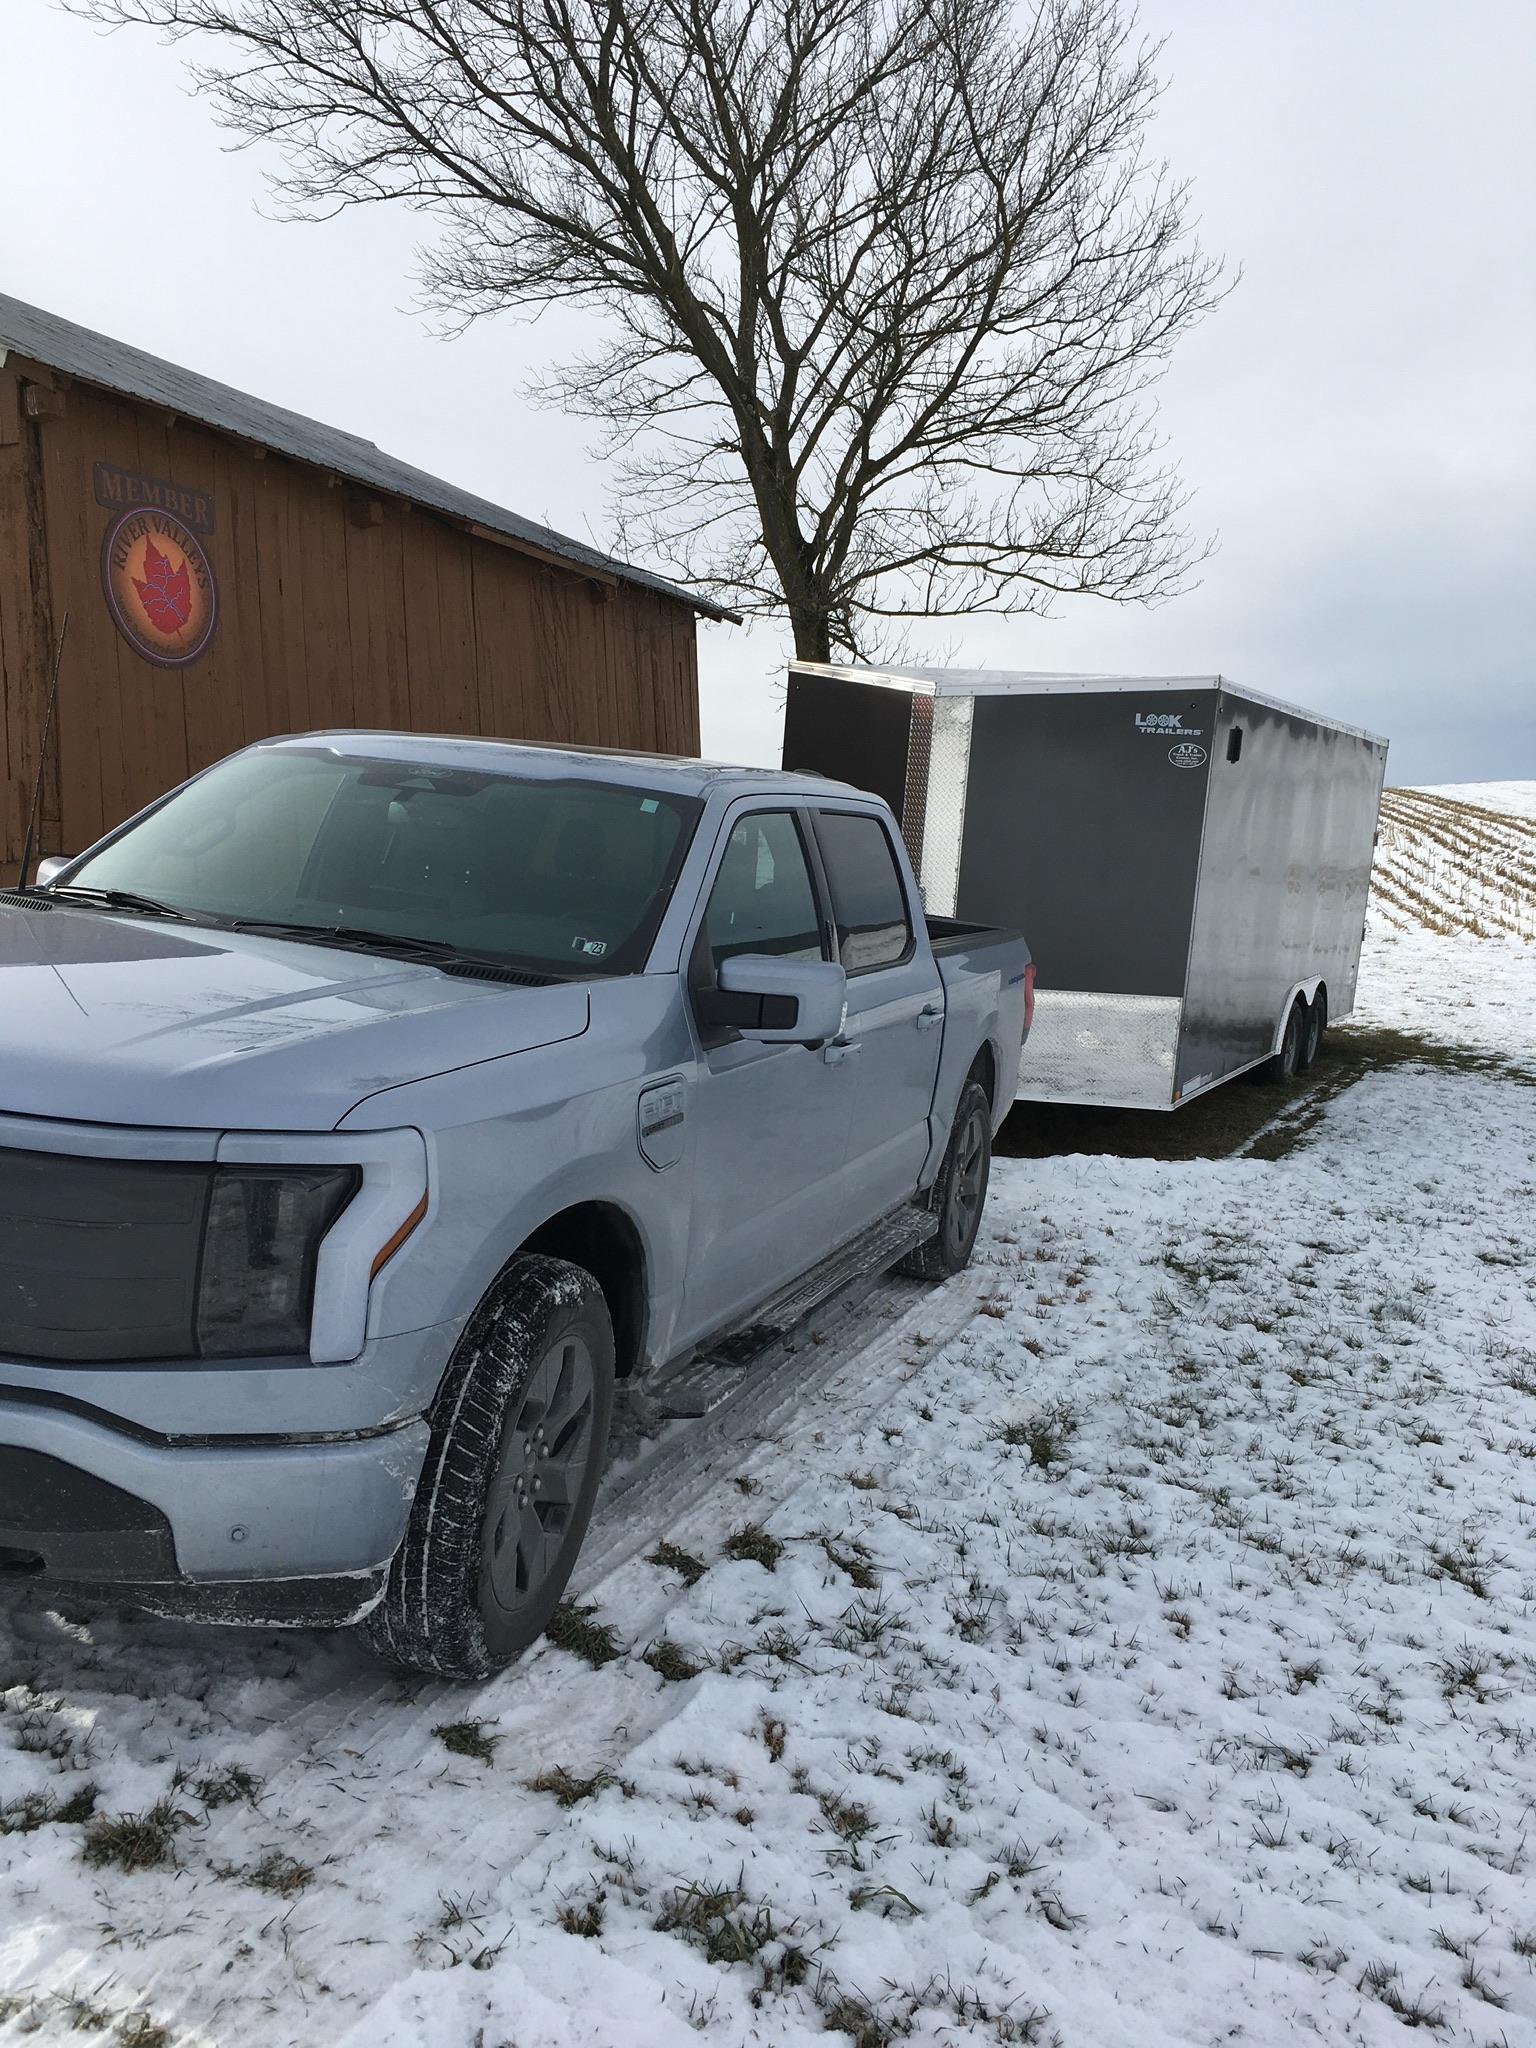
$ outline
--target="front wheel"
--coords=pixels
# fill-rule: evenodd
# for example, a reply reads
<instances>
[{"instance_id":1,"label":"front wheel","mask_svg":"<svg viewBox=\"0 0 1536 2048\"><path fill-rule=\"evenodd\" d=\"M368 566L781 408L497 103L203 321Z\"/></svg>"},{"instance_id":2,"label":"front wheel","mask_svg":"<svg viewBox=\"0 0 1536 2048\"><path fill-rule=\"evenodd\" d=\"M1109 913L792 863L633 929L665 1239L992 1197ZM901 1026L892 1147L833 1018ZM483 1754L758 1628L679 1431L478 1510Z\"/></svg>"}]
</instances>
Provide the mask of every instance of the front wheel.
<instances>
[{"instance_id":1,"label":"front wheel","mask_svg":"<svg viewBox=\"0 0 1536 2048\"><path fill-rule=\"evenodd\" d=\"M1287 1018L1279 1049L1263 1070L1266 1078L1277 1083L1291 1083L1302 1069L1307 1023L1305 1000L1298 997L1293 1003Z\"/></svg>"},{"instance_id":2,"label":"front wheel","mask_svg":"<svg viewBox=\"0 0 1536 2048\"><path fill-rule=\"evenodd\" d=\"M542 1255L519 1260L472 1318L449 1365L434 1411L434 1429L405 1536L392 1564L383 1600L364 1625L373 1649L395 1665L448 1679L478 1679L502 1669L542 1634L565 1588L590 1519L603 1464L613 1405L615 1346L607 1304L595 1278L577 1266Z\"/></svg>"},{"instance_id":3,"label":"front wheel","mask_svg":"<svg viewBox=\"0 0 1536 2048\"><path fill-rule=\"evenodd\" d=\"M972 1078L963 1088L947 1150L931 1195L931 1206L939 1221L936 1234L900 1263L900 1271L925 1279L942 1280L958 1274L969 1263L979 1229L989 1184L992 1136L990 1099L983 1086Z\"/></svg>"}]
</instances>

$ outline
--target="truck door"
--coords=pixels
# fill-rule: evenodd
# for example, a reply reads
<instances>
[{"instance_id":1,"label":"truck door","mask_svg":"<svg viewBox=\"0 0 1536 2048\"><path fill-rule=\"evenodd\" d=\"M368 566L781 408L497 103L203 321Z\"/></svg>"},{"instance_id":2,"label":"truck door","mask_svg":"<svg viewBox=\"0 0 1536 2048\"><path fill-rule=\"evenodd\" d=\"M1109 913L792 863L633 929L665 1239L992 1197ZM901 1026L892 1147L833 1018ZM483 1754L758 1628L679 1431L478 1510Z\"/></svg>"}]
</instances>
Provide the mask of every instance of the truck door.
<instances>
[{"instance_id":1,"label":"truck door","mask_svg":"<svg viewBox=\"0 0 1536 2048\"><path fill-rule=\"evenodd\" d=\"M813 824L830 895L839 955L848 977L848 1009L844 1032L857 1073L845 1167L844 1228L850 1235L913 1196L930 1147L929 1120L943 1034L944 991L923 922L914 912L886 821L873 811L817 809Z\"/></svg>"},{"instance_id":2,"label":"truck door","mask_svg":"<svg viewBox=\"0 0 1536 2048\"><path fill-rule=\"evenodd\" d=\"M701 1046L694 1108L693 1208L683 1314L688 1340L721 1328L825 1256L842 1237L842 1174L858 1064L836 1048L760 1044L701 1028L694 1013ZM830 932L796 814L781 809L745 811L730 825L690 955L689 987L711 986L723 961L743 952L818 959L830 955Z\"/></svg>"}]
</instances>

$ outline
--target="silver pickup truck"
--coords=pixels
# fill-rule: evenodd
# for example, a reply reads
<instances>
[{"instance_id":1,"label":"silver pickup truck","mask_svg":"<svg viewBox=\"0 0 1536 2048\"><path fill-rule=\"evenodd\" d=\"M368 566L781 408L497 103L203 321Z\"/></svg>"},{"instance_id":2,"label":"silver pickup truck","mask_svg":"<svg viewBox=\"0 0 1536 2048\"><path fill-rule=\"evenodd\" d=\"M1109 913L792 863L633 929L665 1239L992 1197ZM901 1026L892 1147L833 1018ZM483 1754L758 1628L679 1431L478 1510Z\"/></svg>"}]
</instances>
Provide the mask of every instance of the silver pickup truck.
<instances>
[{"instance_id":1,"label":"silver pickup truck","mask_svg":"<svg viewBox=\"0 0 1536 2048\"><path fill-rule=\"evenodd\" d=\"M0 1577L58 1582L165 1613L248 1623L361 1624L390 1661L448 1677L497 1670L545 1629L593 1513L618 1382L662 1412L699 1412L702 1388L743 1372L807 1312L859 1276L895 1267L938 1280L968 1261L985 1199L992 1133L1011 1103L1033 972L1018 936L924 917L902 841L883 802L826 780L674 760L359 732L307 735L257 745L207 770L73 861L46 863L37 888L0 892Z\"/></svg>"}]
</instances>

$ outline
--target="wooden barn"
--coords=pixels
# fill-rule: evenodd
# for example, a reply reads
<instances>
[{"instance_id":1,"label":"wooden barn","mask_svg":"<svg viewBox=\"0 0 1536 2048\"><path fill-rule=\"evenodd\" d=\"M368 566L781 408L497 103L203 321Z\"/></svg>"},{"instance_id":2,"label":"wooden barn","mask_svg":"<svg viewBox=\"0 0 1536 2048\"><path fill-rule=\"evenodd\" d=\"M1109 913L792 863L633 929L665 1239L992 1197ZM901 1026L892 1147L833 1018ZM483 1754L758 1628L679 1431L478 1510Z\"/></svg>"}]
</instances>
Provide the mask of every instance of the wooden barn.
<instances>
[{"instance_id":1,"label":"wooden barn","mask_svg":"<svg viewBox=\"0 0 1536 2048\"><path fill-rule=\"evenodd\" d=\"M32 799L56 638L66 615L57 717L43 772L39 853L74 852L190 773L260 736L334 726L450 731L686 754L698 753L696 617L731 618L722 608L384 455L373 443L285 410L0 295L0 881L14 881Z\"/></svg>"}]
</instances>

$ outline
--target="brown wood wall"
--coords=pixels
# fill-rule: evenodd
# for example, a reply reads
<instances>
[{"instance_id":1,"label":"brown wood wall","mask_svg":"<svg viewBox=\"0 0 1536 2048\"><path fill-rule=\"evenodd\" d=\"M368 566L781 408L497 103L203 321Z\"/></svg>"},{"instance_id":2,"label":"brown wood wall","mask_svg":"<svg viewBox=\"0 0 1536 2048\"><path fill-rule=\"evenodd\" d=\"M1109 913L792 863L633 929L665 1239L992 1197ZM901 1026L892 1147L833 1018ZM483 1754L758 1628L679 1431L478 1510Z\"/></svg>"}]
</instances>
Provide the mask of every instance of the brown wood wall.
<instances>
[{"instance_id":1,"label":"brown wood wall","mask_svg":"<svg viewBox=\"0 0 1536 2048\"><path fill-rule=\"evenodd\" d=\"M345 725L457 732L696 755L699 741L694 615L686 605L634 585L603 586L397 501L383 501L380 524L363 494L317 470L77 383L51 397L49 372L14 358L0 368L0 878L15 878L35 770L53 632L70 612L40 851L75 851L201 766L270 734ZM101 587L101 544L111 513L95 501L94 463L211 493L217 525L203 543L217 578L220 618L209 652L186 670L162 669L141 656L114 627ZM53 417L28 418L25 393L31 383L34 411L62 405Z\"/></svg>"}]
</instances>

